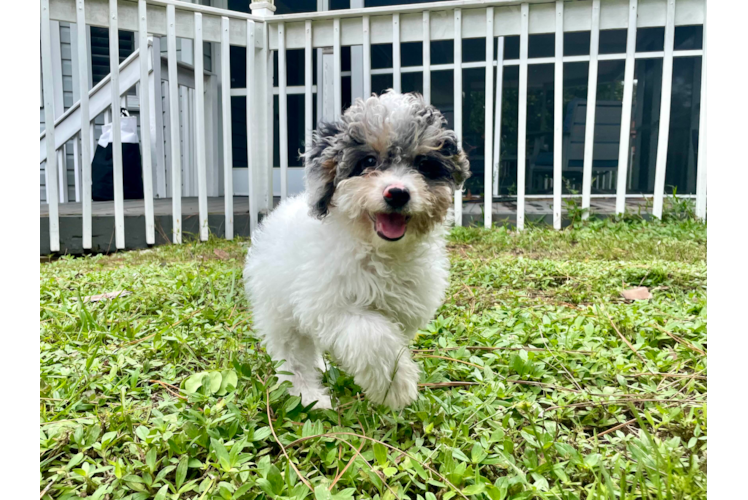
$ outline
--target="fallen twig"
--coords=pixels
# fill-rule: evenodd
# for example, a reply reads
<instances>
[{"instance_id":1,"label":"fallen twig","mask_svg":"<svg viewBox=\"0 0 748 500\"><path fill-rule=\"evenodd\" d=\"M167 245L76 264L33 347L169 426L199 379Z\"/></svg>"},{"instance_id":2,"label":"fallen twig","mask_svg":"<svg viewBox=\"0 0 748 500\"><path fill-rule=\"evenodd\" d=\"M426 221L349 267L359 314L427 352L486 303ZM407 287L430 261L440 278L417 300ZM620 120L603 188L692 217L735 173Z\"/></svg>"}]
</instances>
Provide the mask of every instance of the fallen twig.
<instances>
[{"instance_id":1,"label":"fallen twig","mask_svg":"<svg viewBox=\"0 0 748 500\"><path fill-rule=\"evenodd\" d=\"M436 349L415 349L411 351L415 353L428 352L447 351L458 350L464 348L468 350L479 350L492 351L497 350L520 351L524 350L530 352L549 352L549 349L529 347L504 347L482 346L462 346L458 347L448 347ZM594 354L594 351L563 350L555 350L556 353L577 354Z\"/></svg>"},{"instance_id":2,"label":"fallen twig","mask_svg":"<svg viewBox=\"0 0 748 500\"><path fill-rule=\"evenodd\" d=\"M588 401L566 405L554 406L545 409L542 411L550 411L565 408L574 408L587 406L606 405L616 405L628 403L654 402L665 403L695 404L694 403L702 404L704 402L699 400L669 399L646 398L644 399L629 399L605 401Z\"/></svg>"},{"instance_id":3,"label":"fallen twig","mask_svg":"<svg viewBox=\"0 0 748 500\"><path fill-rule=\"evenodd\" d=\"M693 345L689 342L674 334L670 332L656 324L651 325L666 334L672 338L677 342L694 351L704 356L708 355L703 351L704 350L699 349Z\"/></svg>"},{"instance_id":4,"label":"fallen twig","mask_svg":"<svg viewBox=\"0 0 748 500\"><path fill-rule=\"evenodd\" d=\"M327 490L331 491L335 485L352 464L357 457L362 455L360 453L366 443L363 440L361 446L355 452L349 461L340 473L336 475L333 481Z\"/></svg>"},{"instance_id":5,"label":"fallen twig","mask_svg":"<svg viewBox=\"0 0 748 500\"><path fill-rule=\"evenodd\" d=\"M687 374L665 373L635 373L633 374L626 374L622 376L627 377L638 377L657 376L667 378L673 378L700 379L707 380L707 377L694 374L691 375Z\"/></svg>"},{"instance_id":6,"label":"fallen twig","mask_svg":"<svg viewBox=\"0 0 748 500\"><path fill-rule=\"evenodd\" d=\"M619 330L608 313L604 309L603 312L608 318L611 324L616 332L620 337L629 347L646 366L646 361L638 352L630 342Z\"/></svg>"},{"instance_id":7,"label":"fallen twig","mask_svg":"<svg viewBox=\"0 0 748 500\"><path fill-rule=\"evenodd\" d=\"M189 399L181 395L178 392L180 389L170 384L157 380L148 380L152 383L161 385L163 387L173 396L186 401Z\"/></svg>"},{"instance_id":8,"label":"fallen twig","mask_svg":"<svg viewBox=\"0 0 748 500\"><path fill-rule=\"evenodd\" d=\"M54 484L55 480L53 479L40 493L40 499L46 494L53 484Z\"/></svg>"},{"instance_id":9,"label":"fallen twig","mask_svg":"<svg viewBox=\"0 0 748 500\"><path fill-rule=\"evenodd\" d=\"M444 356L437 355L433 355L418 353L417 356L421 357L434 358L446 360L464 364L469 365L475 367L479 369L483 369L485 367L466 361L457 359Z\"/></svg>"},{"instance_id":10,"label":"fallen twig","mask_svg":"<svg viewBox=\"0 0 748 500\"><path fill-rule=\"evenodd\" d=\"M448 381L450 382L432 383L426 383L418 384L419 387L436 388L456 387L460 386L464 386L481 385L477 382Z\"/></svg>"},{"instance_id":11,"label":"fallen twig","mask_svg":"<svg viewBox=\"0 0 748 500\"><path fill-rule=\"evenodd\" d=\"M287 452L285 447L282 443L278 438L274 429L270 412L269 390L266 385L266 407L269 426L274 437L276 441L280 446L282 451L288 462L294 470L300 479L309 489L314 494L314 490L308 480L304 477L296 466L290 458Z\"/></svg>"},{"instance_id":12,"label":"fallen twig","mask_svg":"<svg viewBox=\"0 0 748 500\"><path fill-rule=\"evenodd\" d=\"M625 422L624 422L604 431L601 433L597 434L597 438L602 436L610 433L622 428L635 422L636 422L636 418L635 418Z\"/></svg>"}]
</instances>

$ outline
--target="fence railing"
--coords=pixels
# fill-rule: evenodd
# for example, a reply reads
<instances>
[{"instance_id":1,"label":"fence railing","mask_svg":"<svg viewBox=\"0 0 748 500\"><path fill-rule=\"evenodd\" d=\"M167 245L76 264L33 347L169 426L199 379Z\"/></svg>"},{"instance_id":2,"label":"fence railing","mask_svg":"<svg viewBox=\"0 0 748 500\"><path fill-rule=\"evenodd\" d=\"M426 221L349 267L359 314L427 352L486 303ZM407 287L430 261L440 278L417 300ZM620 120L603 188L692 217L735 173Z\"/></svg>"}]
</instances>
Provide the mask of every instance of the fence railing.
<instances>
[{"instance_id":1,"label":"fence railing","mask_svg":"<svg viewBox=\"0 0 748 500\"><path fill-rule=\"evenodd\" d=\"M225 238L234 237L233 193L248 192L251 232L257 227L259 214L273 208L273 167L280 167L280 198L289 196L288 95L304 95L304 135L307 145L314 125L315 90L318 119L333 119L343 112L341 52L344 46L360 47L364 97L372 92L372 75L392 73L393 89L402 90L402 74L422 72L424 99L432 100L433 71L453 70L453 129L463 138L463 69L485 68L483 155L485 163L483 181L484 225L492 225L492 201L499 193L499 170L506 153L502 149L503 75L506 67L519 66L516 171L517 228L523 229L527 194L528 69L537 64L553 64L553 127L552 178L542 181L552 186L554 228L561 228L564 125L564 63L589 62L581 187L581 208L591 208L599 61L620 60L624 65L617 176L604 179L608 190L615 184L616 214L625 211L627 172L631 162L630 143L636 60L662 58L662 79L654 179L653 216L663 216L674 57L702 57L699 144L696 180L696 214L703 219L706 214L705 110L706 102L706 0L599 0L566 2L559 0L467 0L274 16L272 4L252 3L252 15L172 0L41 0L41 43L45 128L40 139L40 161L45 167L51 251L59 251L59 190L58 167L66 141L74 140L76 171L80 176L84 248L91 248L91 160L93 153L92 123L97 115L120 100L130 88L137 85L141 136L146 240L154 244L154 181L161 182L153 169L166 159L169 168L155 170L170 173L169 196L172 201L172 242L181 242L184 175L198 188L200 239L207 240L209 184L213 193L223 192L225 203ZM75 23L78 61L92 57L87 51L86 26L109 28L110 75L91 90L87 64L77 63L80 100L63 115L56 100L50 21ZM231 96L246 95L247 186L234 187ZM119 112L110 112L113 134L115 247L125 249L125 234ZM674 43L676 25L703 25L704 43L699 49L675 50ZM246 47L246 88L231 88L231 46ZM151 47L148 58L137 52L119 64L118 30L135 31L139 48ZM664 28L663 50L637 52L637 29ZM304 87L288 87L288 50L303 49ZM599 52L601 30L625 30L625 51L612 54ZM564 55L565 33L590 31L588 55ZM211 42L221 50L217 85L203 67L203 42ZM554 51L550 56L532 57L528 54L530 37L540 34L553 35ZM372 69L372 44L392 44L392 69ZM485 61L463 61L463 39L485 38ZM431 42L453 40L452 63L431 64ZM422 42L422 65L402 67L401 45L412 42ZM195 63L190 67L178 62L177 38L193 41ZM195 72L187 99L180 98L180 74ZM462 192L456 192L454 201L455 223L462 224ZM161 52L152 48L166 36L165 75L161 74ZM519 36L518 57L507 54L506 40ZM279 134L273 137L274 95L278 95ZM316 49L325 49L325 62L313 70L313 56ZM152 94L163 96L170 111L162 125L161 101ZM279 165L272 165L275 140L279 148ZM194 169L184 167L185 147ZM274 83L274 52L278 62L276 87ZM212 188L222 176L222 190ZM319 74L315 89L312 72ZM191 131L185 133L184 115Z\"/></svg>"}]
</instances>

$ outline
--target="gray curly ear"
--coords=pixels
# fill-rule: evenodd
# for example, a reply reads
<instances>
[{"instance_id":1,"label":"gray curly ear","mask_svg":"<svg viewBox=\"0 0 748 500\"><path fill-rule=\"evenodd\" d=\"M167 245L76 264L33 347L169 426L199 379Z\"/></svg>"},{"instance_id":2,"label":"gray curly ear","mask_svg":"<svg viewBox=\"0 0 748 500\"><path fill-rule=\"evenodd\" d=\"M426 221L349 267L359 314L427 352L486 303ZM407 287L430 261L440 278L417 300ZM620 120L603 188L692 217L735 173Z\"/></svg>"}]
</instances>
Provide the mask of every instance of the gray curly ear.
<instances>
[{"instance_id":1,"label":"gray curly ear","mask_svg":"<svg viewBox=\"0 0 748 500\"><path fill-rule=\"evenodd\" d=\"M335 179L337 168L337 155L335 149L336 137L342 130L342 124L334 122L333 123L321 122L313 135L311 147L303 156L306 176L306 188L308 195L311 215L318 218L323 218L328 214L335 188Z\"/></svg>"},{"instance_id":2,"label":"gray curly ear","mask_svg":"<svg viewBox=\"0 0 748 500\"><path fill-rule=\"evenodd\" d=\"M456 189L460 189L466 180L471 177L470 166L467 156L463 150L458 144L457 137L455 133L450 129L445 132L445 139L440 150L440 154L450 159L453 165L452 174Z\"/></svg>"}]
</instances>

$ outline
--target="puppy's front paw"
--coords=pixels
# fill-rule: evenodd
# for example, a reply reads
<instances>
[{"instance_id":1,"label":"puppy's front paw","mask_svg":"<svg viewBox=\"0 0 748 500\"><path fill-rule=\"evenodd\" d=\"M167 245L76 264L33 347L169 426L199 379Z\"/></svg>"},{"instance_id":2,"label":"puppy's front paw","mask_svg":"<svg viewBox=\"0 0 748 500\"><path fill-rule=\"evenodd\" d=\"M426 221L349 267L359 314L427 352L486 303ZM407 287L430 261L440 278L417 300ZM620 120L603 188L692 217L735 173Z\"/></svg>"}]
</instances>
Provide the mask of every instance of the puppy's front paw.
<instances>
[{"instance_id":1,"label":"puppy's front paw","mask_svg":"<svg viewBox=\"0 0 748 500\"><path fill-rule=\"evenodd\" d=\"M401 359L392 381L382 403L394 410L399 410L409 405L417 399L418 393L419 370L417 365L410 359Z\"/></svg>"},{"instance_id":2,"label":"puppy's front paw","mask_svg":"<svg viewBox=\"0 0 748 500\"><path fill-rule=\"evenodd\" d=\"M331 409L332 407L331 400L330 396L326 395L324 395L319 397L313 409Z\"/></svg>"},{"instance_id":3,"label":"puppy's front paw","mask_svg":"<svg viewBox=\"0 0 748 500\"><path fill-rule=\"evenodd\" d=\"M314 409L332 409L331 398L326 392L320 391L308 391L301 393L302 405L307 406L315 401Z\"/></svg>"}]
</instances>

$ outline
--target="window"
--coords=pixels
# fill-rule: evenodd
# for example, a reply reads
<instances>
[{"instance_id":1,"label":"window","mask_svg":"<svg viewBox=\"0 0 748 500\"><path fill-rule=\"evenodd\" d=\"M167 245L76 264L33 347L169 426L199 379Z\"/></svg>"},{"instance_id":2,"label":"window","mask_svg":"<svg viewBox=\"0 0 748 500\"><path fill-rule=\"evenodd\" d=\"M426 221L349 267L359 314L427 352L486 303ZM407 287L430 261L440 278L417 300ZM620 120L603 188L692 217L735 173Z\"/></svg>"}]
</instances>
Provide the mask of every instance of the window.
<instances>
[{"instance_id":1,"label":"window","mask_svg":"<svg viewBox=\"0 0 748 500\"><path fill-rule=\"evenodd\" d=\"M664 27L654 27L652 28L641 28L637 29L636 52L647 52L664 51Z\"/></svg>"},{"instance_id":2,"label":"window","mask_svg":"<svg viewBox=\"0 0 748 500\"><path fill-rule=\"evenodd\" d=\"M584 31L580 32L564 32L564 56L590 55L590 39L591 33L588 31Z\"/></svg>"},{"instance_id":3,"label":"window","mask_svg":"<svg viewBox=\"0 0 748 500\"><path fill-rule=\"evenodd\" d=\"M654 190L654 181L659 128L660 102L662 86L662 70L663 62L661 58L654 59L641 59L636 61L635 67L630 146L630 155L631 160L627 182L627 192L634 194L651 194Z\"/></svg>"},{"instance_id":4,"label":"window","mask_svg":"<svg viewBox=\"0 0 748 500\"><path fill-rule=\"evenodd\" d=\"M702 59L698 57L678 57L673 60L673 76L669 136L665 185L665 194L671 194L675 187L678 194L696 194L696 171L698 154Z\"/></svg>"}]
</instances>

